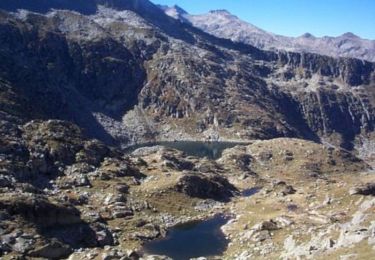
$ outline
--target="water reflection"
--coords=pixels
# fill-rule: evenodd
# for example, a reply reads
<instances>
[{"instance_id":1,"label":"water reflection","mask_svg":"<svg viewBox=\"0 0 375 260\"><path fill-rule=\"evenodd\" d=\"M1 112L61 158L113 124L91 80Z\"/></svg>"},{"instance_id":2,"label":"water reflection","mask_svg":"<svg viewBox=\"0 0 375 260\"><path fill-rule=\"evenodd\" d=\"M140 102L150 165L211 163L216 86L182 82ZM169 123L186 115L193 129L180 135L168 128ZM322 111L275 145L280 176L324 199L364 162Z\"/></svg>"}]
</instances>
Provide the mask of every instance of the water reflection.
<instances>
[{"instance_id":1,"label":"water reflection","mask_svg":"<svg viewBox=\"0 0 375 260\"><path fill-rule=\"evenodd\" d=\"M220 255L224 252L227 247L228 241L220 229L220 227L227 223L229 219L228 217L221 215L217 215L214 217L204 221L195 222L174 227L168 234L166 238L159 240L149 242L144 247L144 251L148 254L165 255L177 260L182 260L204 256L206 257Z\"/></svg>"},{"instance_id":2,"label":"water reflection","mask_svg":"<svg viewBox=\"0 0 375 260\"><path fill-rule=\"evenodd\" d=\"M223 150L233 147L241 143L225 142L203 142L181 141L176 142L157 142L137 145L127 148L125 152L131 152L139 148L145 147L149 147L159 145L179 150L185 152L187 155L199 157L201 158L206 157L210 159L217 159L221 157Z\"/></svg>"}]
</instances>

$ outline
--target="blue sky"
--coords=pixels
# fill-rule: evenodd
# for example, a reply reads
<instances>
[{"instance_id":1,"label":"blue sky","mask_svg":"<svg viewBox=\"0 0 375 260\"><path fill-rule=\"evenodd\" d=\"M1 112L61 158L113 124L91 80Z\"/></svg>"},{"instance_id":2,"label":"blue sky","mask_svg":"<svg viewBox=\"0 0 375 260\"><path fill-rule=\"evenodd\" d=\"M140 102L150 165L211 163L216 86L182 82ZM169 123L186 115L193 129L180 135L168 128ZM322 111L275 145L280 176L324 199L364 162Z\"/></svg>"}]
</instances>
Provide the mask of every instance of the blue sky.
<instances>
[{"instance_id":1,"label":"blue sky","mask_svg":"<svg viewBox=\"0 0 375 260\"><path fill-rule=\"evenodd\" d=\"M337 36L347 32L352 32L364 38L371 39L375 39L375 0L150 0L157 4L172 5L176 4L193 14L199 14L208 12L210 10L221 9L225 9L236 15L242 19L268 31L283 35L292 36L299 36L306 32L311 33L316 36L325 36L323 35Z\"/></svg>"}]
</instances>

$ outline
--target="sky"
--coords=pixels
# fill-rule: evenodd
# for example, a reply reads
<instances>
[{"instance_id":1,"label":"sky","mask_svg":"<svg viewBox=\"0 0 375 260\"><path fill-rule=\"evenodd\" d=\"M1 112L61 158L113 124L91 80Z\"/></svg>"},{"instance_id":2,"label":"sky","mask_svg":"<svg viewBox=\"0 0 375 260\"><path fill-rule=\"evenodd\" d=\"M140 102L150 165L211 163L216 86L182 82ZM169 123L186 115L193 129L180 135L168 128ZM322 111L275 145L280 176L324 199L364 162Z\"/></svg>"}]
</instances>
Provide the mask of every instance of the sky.
<instances>
[{"instance_id":1,"label":"sky","mask_svg":"<svg viewBox=\"0 0 375 260\"><path fill-rule=\"evenodd\" d=\"M363 38L375 40L375 0L150 0L154 3L172 6L176 4L192 14L201 14L206 13L210 10L224 9L244 20L267 31L287 36L299 36L307 32L319 37L327 35L330 36L338 36L347 32L351 32Z\"/></svg>"}]
</instances>

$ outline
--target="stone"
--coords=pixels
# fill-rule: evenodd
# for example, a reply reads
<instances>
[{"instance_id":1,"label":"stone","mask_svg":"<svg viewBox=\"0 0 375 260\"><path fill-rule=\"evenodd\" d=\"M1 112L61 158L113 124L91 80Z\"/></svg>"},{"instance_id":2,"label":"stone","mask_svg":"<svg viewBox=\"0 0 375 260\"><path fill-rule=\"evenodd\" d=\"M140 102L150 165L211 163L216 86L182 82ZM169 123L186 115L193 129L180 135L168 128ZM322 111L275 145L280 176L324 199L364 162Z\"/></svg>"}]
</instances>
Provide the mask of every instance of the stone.
<instances>
[{"instance_id":1,"label":"stone","mask_svg":"<svg viewBox=\"0 0 375 260\"><path fill-rule=\"evenodd\" d=\"M78 224L82 222L80 218L80 212L75 208L68 204L65 205L52 203L44 196L40 195L34 196L30 196L17 194L13 197L11 197L6 201L0 202L0 205L13 215L21 215L27 219L32 221L41 227L47 227L59 225L67 225Z\"/></svg>"},{"instance_id":2,"label":"stone","mask_svg":"<svg viewBox=\"0 0 375 260\"><path fill-rule=\"evenodd\" d=\"M9 220L11 217L9 213L4 210L0 210L0 221L2 221Z\"/></svg>"},{"instance_id":3,"label":"stone","mask_svg":"<svg viewBox=\"0 0 375 260\"><path fill-rule=\"evenodd\" d=\"M180 192L184 193L190 196L195 197L206 199L210 198L216 200L227 200L235 194L237 190L233 185L228 182L228 180L223 177L216 175L210 176L185 174L187 175L182 176L176 186L176 190Z\"/></svg>"},{"instance_id":4,"label":"stone","mask_svg":"<svg viewBox=\"0 0 375 260\"><path fill-rule=\"evenodd\" d=\"M347 260L356 259L358 256L358 254L349 254L345 255L341 255L340 257L340 260Z\"/></svg>"},{"instance_id":5,"label":"stone","mask_svg":"<svg viewBox=\"0 0 375 260\"><path fill-rule=\"evenodd\" d=\"M271 221L264 221L257 224L252 227L251 229L256 231L260 231L264 230L271 231L279 229L278 225L276 224L278 223L273 220L269 220Z\"/></svg>"},{"instance_id":6,"label":"stone","mask_svg":"<svg viewBox=\"0 0 375 260\"><path fill-rule=\"evenodd\" d=\"M0 188L9 187L13 186L12 185L13 182L14 184L14 180L12 180L11 176L5 176L0 174Z\"/></svg>"},{"instance_id":7,"label":"stone","mask_svg":"<svg viewBox=\"0 0 375 260\"><path fill-rule=\"evenodd\" d=\"M327 195L325 199L322 204L325 205L330 205L332 202L332 198Z\"/></svg>"},{"instance_id":8,"label":"stone","mask_svg":"<svg viewBox=\"0 0 375 260\"><path fill-rule=\"evenodd\" d=\"M112 216L115 218L125 218L132 217L134 214L132 210L128 208L122 208L124 209L119 208L115 208L114 210L113 208Z\"/></svg>"},{"instance_id":9,"label":"stone","mask_svg":"<svg viewBox=\"0 0 375 260\"><path fill-rule=\"evenodd\" d=\"M161 231L159 226L154 225L150 223L144 226L142 231L135 232L135 233L131 235L135 238L143 240L151 240L157 238L161 235Z\"/></svg>"},{"instance_id":10,"label":"stone","mask_svg":"<svg viewBox=\"0 0 375 260\"><path fill-rule=\"evenodd\" d=\"M366 196L370 195L375 196L375 183L368 183L354 187L349 190L349 194L352 195L364 195Z\"/></svg>"},{"instance_id":11,"label":"stone","mask_svg":"<svg viewBox=\"0 0 375 260\"><path fill-rule=\"evenodd\" d=\"M296 192L296 191L291 185L287 185L281 192L281 194L285 196L286 195L295 194Z\"/></svg>"},{"instance_id":12,"label":"stone","mask_svg":"<svg viewBox=\"0 0 375 260\"><path fill-rule=\"evenodd\" d=\"M346 247L351 246L360 242L363 240L368 238L369 237L369 233L367 229L354 229L350 230L343 230L341 231L338 239L337 240L337 247Z\"/></svg>"},{"instance_id":13,"label":"stone","mask_svg":"<svg viewBox=\"0 0 375 260\"><path fill-rule=\"evenodd\" d=\"M163 159L162 165L166 166L164 167L175 169L180 171L187 170L189 171L193 169L195 165L191 162L181 157L178 157L178 156L171 153L167 153L166 151L161 157L162 161Z\"/></svg>"},{"instance_id":14,"label":"stone","mask_svg":"<svg viewBox=\"0 0 375 260\"><path fill-rule=\"evenodd\" d=\"M252 236L252 240L256 242L261 242L263 241L271 238L271 236L268 230L262 230L258 232L257 232Z\"/></svg>"},{"instance_id":15,"label":"stone","mask_svg":"<svg viewBox=\"0 0 375 260\"><path fill-rule=\"evenodd\" d=\"M59 242L55 240L52 240L52 241L43 246L37 248L29 252L29 255L33 257L38 257L50 259L56 259L65 258L69 256L72 252L71 248L70 247Z\"/></svg>"},{"instance_id":16,"label":"stone","mask_svg":"<svg viewBox=\"0 0 375 260\"><path fill-rule=\"evenodd\" d=\"M273 190L282 196L284 196L294 194L296 193L296 191L293 186L289 185L286 182L278 180L277 181L273 181L272 186Z\"/></svg>"},{"instance_id":17,"label":"stone","mask_svg":"<svg viewBox=\"0 0 375 260\"><path fill-rule=\"evenodd\" d=\"M126 253L127 257L131 259L131 260L135 259L133 260L138 260L140 257L139 253L135 250L127 250Z\"/></svg>"},{"instance_id":18,"label":"stone","mask_svg":"<svg viewBox=\"0 0 375 260\"><path fill-rule=\"evenodd\" d=\"M108 229L104 229L100 231L98 231L96 232L96 236L98 243L99 246L102 247L106 245L113 245L114 241L113 239L113 235L111 233Z\"/></svg>"},{"instance_id":19,"label":"stone","mask_svg":"<svg viewBox=\"0 0 375 260\"><path fill-rule=\"evenodd\" d=\"M275 218L272 220L276 223L278 228L282 228L287 227L295 223L294 222L294 221L288 217L284 216L280 216Z\"/></svg>"},{"instance_id":20,"label":"stone","mask_svg":"<svg viewBox=\"0 0 375 260\"><path fill-rule=\"evenodd\" d=\"M100 212L94 211L84 211L82 215L82 218L86 221L90 223L94 223L100 221L102 219L99 213Z\"/></svg>"},{"instance_id":21,"label":"stone","mask_svg":"<svg viewBox=\"0 0 375 260\"><path fill-rule=\"evenodd\" d=\"M3 235L0 237L2 245L3 244L5 244L11 247L16 243L17 238L19 238L21 236L22 232L23 231L17 230L9 234Z\"/></svg>"},{"instance_id":22,"label":"stone","mask_svg":"<svg viewBox=\"0 0 375 260\"><path fill-rule=\"evenodd\" d=\"M115 188L118 192L123 193L128 193L129 189L129 185L125 184L117 184Z\"/></svg>"},{"instance_id":23,"label":"stone","mask_svg":"<svg viewBox=\"0 0 375 260\"><path fill-rule=\"evenodd\" d=\"M34 247L35 241L34 239L30 238L25 238L21 236L21 237L16 238L14 245L12 247L13 250L19 253L24 254L28 251L32 249Z\"/></svg>"}]
</instances>

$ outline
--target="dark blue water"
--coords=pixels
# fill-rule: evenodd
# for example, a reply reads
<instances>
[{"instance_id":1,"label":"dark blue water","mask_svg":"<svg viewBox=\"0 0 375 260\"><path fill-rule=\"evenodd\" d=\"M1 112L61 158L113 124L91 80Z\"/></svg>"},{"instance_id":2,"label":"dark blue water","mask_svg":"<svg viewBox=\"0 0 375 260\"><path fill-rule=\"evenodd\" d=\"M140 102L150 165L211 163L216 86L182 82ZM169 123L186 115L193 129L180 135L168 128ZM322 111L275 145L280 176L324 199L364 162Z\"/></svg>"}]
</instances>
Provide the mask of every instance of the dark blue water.
<instances>
[{"instance_id":1,"label":"dark blue water","mask_svg":"<svg viewBox=\"0 0 375 260\"><path fill-rule=\"evenodd\" d=\"M192 156L200 157L201 158L206 157L210 159L214 159L215 160L221 157L223 150L233 147L241 143L225 142L204 142L182 141L178 141L176 142L158 142L143 144L135 145L128 148L124 151L131 153L130 152L134 151L139 148L146 147L151 147L157 145L159 145L175 149L182 151L186 154Z\"/></svg>"},{"instance_id":2,"label":"dark blue water","mask_svg":"<svg viewBox=\"0 0 375 260\"><path fill-rule=\"evenodd\" d=\"M220 227L227 223L229 218L222 215L217 215L210 219L177 226L171 229L166 238L149 242L144 247L144 251L148 254L165 255L177 260L185 260L202 256L206 257L220 255L226 250L228 241L220 229Z\"/></svg>"}]
</instances>

